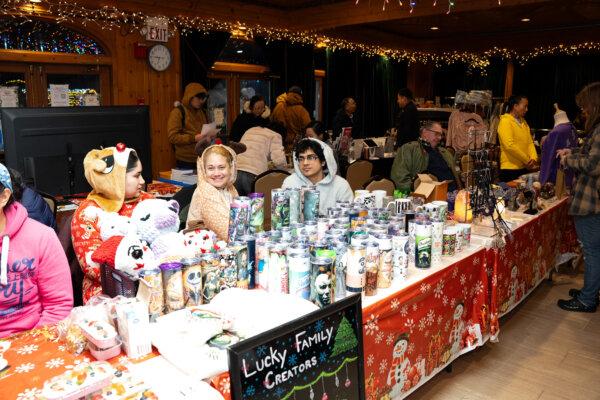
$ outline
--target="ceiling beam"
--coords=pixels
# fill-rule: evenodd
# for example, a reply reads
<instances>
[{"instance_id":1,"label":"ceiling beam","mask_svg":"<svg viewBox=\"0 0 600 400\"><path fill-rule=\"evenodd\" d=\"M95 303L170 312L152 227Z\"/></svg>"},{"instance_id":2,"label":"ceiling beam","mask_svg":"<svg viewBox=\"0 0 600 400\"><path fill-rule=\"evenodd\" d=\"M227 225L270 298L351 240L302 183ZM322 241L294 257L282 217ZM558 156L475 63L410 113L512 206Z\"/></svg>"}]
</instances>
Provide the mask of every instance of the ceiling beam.
<instances>
[{"instance_id":1,"label":"ceiling beam","mask_svg":"<svg viewBox=\"0 0 600 400\"><path fill-rule=\"evenodd\" d=\"M447 3L443 0L438 0L438 5L434 8L430 2L421 2L411 13L406 1L402 7L395 1L389 1L384 12L382 8L383 0L363 0L357 5L351 0L345 2L321 5L290 13L288 19L294 29L326 30L340 27L385 21L398 20L401 24L401 20L416 17L422 17L445 14L447 10ZM502 0L502 5L498 5L498 0L457 0L452 12L465 12L485 10L496 8L555 2L558 0Z\"/></svg>"}]
</instances>

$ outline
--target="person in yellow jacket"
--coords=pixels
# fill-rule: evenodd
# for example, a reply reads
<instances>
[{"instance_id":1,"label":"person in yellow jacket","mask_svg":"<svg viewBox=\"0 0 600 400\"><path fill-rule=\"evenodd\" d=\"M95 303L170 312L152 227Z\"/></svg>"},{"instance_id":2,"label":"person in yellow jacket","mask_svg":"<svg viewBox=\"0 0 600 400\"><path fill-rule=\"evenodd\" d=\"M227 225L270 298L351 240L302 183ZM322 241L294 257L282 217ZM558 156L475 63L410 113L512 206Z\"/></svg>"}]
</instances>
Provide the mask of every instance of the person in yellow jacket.
<instances>
[{"instance_id":1,"label":"person in yellow jacket","mask_svg":"<svg viewBox=\"0 0 600 400\"><path fill-rule=\"evenodd\" d=\"M500 173L499 180L503 182L511 181L526 173L537 169L538 165L538 156L532 138L530 129L524 117L528 109L528 99L524 96L511 96L507 103L506 113L501 116L498 128L498 134L500 141Z\"/></svg>"},{"instance_id":2,"label":"person in yellow jacket","mask_svg":"<svg viewBox=\"0 0 600 400\"><path fill-rule=\"evenodd\" d=\"M284 138L284 144L287 151L291 151L297 141L303 137L305 128L311 121L310 115L303 105L302 89L297 86L292 86L286 93L277 97L276 105L271 114L271 120L282 124L286 129L286 134Z\"/></svg>"},{"instance_id":3,"label":"person in yellow jacket","mask_svg":"<svg viewBox=\"0 0 600 400\"><path fill-rule=\"evenodd\" d=\"M205 142L210 143L211 137L201 134L203 124L208 123L208 119L204 109L208 96L208 92L201 84L192 82L185 87L184 94L181 103L176 106L169 115L167 129L169 142L174 146L177 167L195 169L198 156L195 150L197 142Z\"/></svg>"}]
</instances>

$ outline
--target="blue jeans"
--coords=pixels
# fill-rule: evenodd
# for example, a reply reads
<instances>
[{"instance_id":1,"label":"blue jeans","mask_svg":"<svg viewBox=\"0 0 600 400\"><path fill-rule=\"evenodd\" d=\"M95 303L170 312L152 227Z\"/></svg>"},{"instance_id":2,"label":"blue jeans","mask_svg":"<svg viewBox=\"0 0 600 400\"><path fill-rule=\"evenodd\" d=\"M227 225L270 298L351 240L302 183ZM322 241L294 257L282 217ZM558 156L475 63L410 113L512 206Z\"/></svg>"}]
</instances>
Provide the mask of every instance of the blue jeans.
<instances>
[{"instance_id":1,"label":"blue jeans","mask_svg":"<svg viewBox=\"0 0 600 400\"><path fill-rule=\"evenodd\" d=\"M584 262L585 267L584 276L584 285L577 299L586 306L593 306L597 305L600 288L600 214L592 214L585 216L575 216L574 220L578 238L581 243L583 248Z\"/></svg>"}]
</instances>

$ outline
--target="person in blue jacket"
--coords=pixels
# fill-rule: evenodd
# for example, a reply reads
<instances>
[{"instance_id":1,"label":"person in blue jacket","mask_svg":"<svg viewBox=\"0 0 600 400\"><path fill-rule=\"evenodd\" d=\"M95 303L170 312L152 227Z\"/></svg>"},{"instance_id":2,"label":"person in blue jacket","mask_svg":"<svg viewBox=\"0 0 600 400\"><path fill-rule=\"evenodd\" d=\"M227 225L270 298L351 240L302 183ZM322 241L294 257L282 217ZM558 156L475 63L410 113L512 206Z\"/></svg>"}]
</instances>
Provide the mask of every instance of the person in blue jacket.
<instances>
[{"instance_id":1,"label":"person in blue jacket","mask_svg":"<svg viewBox=\"0 0 600 400\"><path fill-rule=\"evenodd\" d=\"M28 213L28 217L56 230L57 230L57 226L54 214L48 204L40 194L32 188L31 188L24 183L20 173L14 169L10 169L10 174L13 185L13 195L16 200L24 206Z\"/></svg>"}]
</instances>

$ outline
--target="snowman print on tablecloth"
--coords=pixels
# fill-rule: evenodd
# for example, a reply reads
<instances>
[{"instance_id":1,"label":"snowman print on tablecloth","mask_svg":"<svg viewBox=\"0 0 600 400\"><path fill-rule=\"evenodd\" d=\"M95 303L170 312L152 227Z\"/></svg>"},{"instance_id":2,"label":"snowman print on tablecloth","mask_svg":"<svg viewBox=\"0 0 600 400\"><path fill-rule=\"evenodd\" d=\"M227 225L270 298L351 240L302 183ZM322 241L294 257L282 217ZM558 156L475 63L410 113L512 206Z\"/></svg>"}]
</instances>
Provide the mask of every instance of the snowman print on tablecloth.
<instances>
[{"instance_id":1,"label":"snowman print on tablecloth","mask_svg":"<svg viewBox=\"0 0 600 400\"><path fill-rule=\"evenodd\" d=\"M392 355L392 361L387 378L387 386L393 388L389 396L393 398L409 390L418 384L424 374L424 360L418 365L411 365L410 360L406 357L406 353L409 343L409 337L407 333L402 333L397 339L394 345Z\"/></svg>"},{"instance_id":2,"label":"snowman print on tablecloth","mask_svg":"<svg viewBox=\"0 0 600 400\"><path fill-rule=\"evenodd\" d=\"M462 318L464 311L464 304L460 301L456 306L454 310L453 319L449 337L450 353L452 355L456 355L461 349L461 342L462 336L465 326Z\"/></svg>"}]
</instances>

